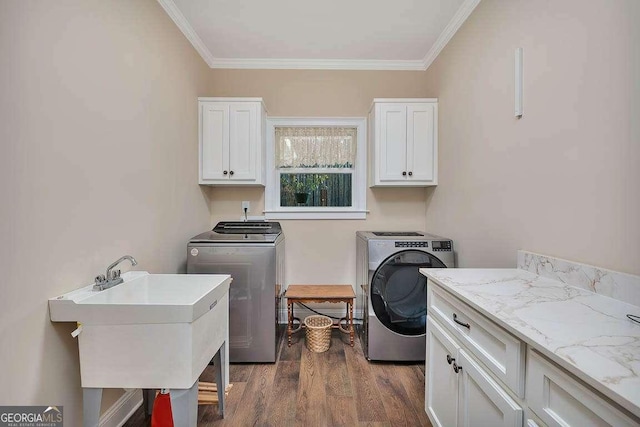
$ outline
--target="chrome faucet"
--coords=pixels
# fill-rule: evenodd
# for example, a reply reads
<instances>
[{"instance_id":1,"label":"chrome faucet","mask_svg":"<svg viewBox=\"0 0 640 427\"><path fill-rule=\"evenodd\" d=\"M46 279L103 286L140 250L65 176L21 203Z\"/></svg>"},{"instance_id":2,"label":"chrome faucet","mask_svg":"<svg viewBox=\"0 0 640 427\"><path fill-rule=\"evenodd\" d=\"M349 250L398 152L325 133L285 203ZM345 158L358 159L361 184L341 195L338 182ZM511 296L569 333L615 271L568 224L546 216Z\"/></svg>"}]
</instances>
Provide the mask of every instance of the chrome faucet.
<instances>
[{"instance_id":1,"label":"chrome faucet","mask_svg":"<svg viewBox=\"0 0 640 427\"><path fill-rule=\"evenodd\" d=\"M123 282L121 275L121 270L113 270L116 266L125 260L129 260L134 267L138 264L134 257L129 255L125 255L120 258L114 262L108 267L106 271L106 275L100 275L95 278L95 284L93 288L95 290L104 290L110 288Z\"/></svg>"}]
</instances>

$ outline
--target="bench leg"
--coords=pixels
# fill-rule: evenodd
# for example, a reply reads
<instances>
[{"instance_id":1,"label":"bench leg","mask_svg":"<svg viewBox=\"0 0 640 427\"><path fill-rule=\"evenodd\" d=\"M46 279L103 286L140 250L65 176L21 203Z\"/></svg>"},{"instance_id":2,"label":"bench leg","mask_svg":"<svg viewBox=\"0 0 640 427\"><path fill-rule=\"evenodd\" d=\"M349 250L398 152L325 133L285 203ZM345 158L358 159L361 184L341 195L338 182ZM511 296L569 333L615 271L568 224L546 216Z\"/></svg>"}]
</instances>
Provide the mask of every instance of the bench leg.
<instances>
[{"instance_id":1,"label":"bench leg","mask_svg":"<svg viewBox=\"0 0 640 427\"><path fill-rule=\"evenodd\" d=\"M293 310L292 303L288 300L287 304L288 314L288 324L287 329L288 343L288 347L291 347L292 342L291 337L292 337L293 321Z\"/></svg>"},{"instance_id":2,"label":"bench leg","mask_svg":"<svg viewBox=\"0 0 640 427\"><path fill-rule=\"evenodd\" d=\"M354 335L353 314L353 302L352 300L349 304L348 302L349 308L349 313L350 333L350 343L351 347L354 347Z\"/></svg>"}]
</instances>

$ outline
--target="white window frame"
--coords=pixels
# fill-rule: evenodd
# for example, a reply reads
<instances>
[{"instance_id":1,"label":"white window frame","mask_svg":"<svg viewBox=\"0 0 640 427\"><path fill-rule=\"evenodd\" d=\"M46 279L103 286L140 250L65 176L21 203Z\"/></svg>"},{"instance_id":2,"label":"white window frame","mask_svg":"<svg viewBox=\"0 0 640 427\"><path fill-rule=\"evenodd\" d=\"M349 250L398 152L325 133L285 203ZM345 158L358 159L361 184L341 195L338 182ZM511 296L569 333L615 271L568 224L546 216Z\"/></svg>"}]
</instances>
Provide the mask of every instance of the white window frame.
<instances>
[{"instance_id":1,"label":"white window frame","mask_svg":"<svg viewBox=\"0 0 640 427\"><path fill-rule=\"evenodd\" d=\"M288 117L269 117L266 121L266 151L267 155L266 164L265 213L266 219L366 219L366 188L367 125L367 118L310 118ZM275 127L349 127L356 128L357 134L356 156L352 176L352 207L280 207L280 179L279 172L275 166ZM321 173L328 170L314 169L305 170L305 173ZM332 172L339 172L339 170L332 170Z\"/></svg>"}]
</instances>

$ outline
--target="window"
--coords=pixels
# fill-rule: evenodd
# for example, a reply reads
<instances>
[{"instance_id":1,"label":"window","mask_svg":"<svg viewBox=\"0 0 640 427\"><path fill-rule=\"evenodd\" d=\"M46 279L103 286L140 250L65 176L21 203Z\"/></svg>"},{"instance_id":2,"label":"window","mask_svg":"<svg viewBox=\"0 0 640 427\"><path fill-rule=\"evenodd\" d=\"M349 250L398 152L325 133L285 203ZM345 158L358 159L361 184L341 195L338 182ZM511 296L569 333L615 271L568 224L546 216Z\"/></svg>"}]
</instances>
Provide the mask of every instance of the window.
<instances>
[{"instance_id":1,"label":"window","mask_svg":"<svg viewBox=\"0 0 640 427\"><path fill-rule=\"evenodd\" d=\"M366 118L334 119L269 118L267 122L267 174L265 200L265 214L268 219L364 219L366 215L365 205L366 185Z\"/></svg>"}]
</instances>

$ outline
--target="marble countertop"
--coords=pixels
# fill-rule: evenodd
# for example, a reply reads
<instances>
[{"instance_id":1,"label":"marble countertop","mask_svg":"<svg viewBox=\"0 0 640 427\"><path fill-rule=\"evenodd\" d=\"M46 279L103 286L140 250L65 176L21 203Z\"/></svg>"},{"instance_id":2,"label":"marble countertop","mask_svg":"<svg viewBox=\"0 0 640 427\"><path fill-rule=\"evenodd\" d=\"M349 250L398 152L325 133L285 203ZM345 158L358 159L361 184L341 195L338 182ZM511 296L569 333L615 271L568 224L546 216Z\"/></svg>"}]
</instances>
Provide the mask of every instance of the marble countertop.
<instances>
[{"instance_id":1,"label":"marble countertop","mask_svg":"<svg viewBox=\"0 0 640 427\"><path fill-rule=\"evenodd\" d=\"M639 307L550 279L519 269L423 269L419 272L549 358L637 416L640 416L640 325L627 319L626 313L640 315Z\"/></svg>"}]
</instances>

